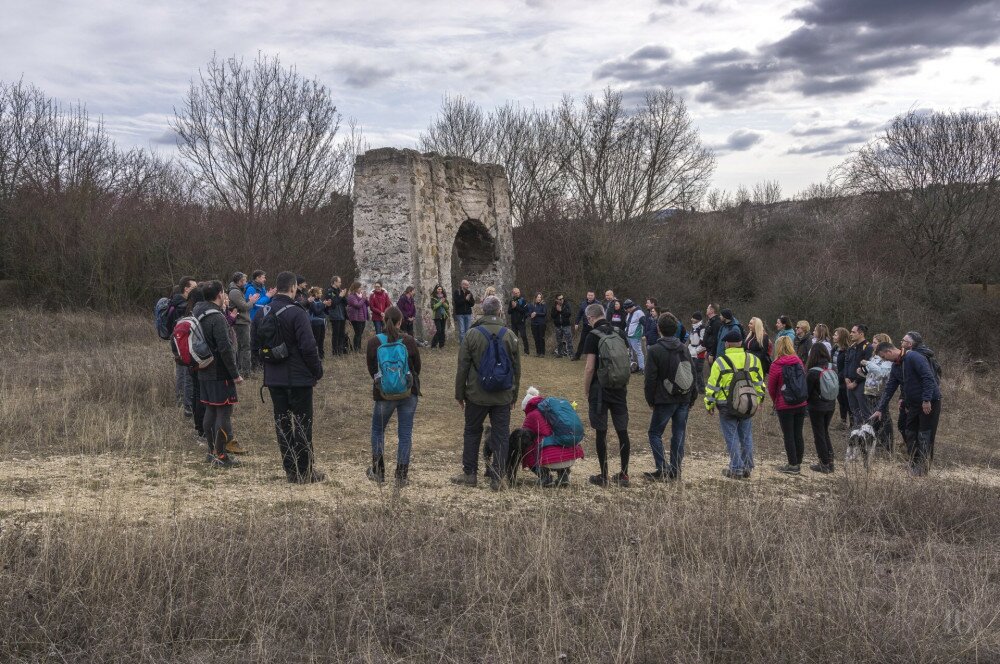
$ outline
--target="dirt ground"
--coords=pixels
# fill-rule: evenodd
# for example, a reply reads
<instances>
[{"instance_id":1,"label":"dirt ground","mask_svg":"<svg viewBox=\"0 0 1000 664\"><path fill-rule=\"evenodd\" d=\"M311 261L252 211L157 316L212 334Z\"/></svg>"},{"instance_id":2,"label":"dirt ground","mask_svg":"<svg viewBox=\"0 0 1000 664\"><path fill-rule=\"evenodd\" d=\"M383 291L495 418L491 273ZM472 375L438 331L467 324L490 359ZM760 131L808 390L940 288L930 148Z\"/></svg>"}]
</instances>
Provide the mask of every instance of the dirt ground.
<instances>
[{"instance_id":1,"label":"dirt ground","mask_svg":"<svg viewBox=\"0 0 1000 664\"><path fill-rule=\"evenodd\" d=\"M643 398L641 376L634 376L630 387L631 489L597 489L585 481L597 468L592 431L588 430L584 446L587 456L573 468L571 487L557 490L536 488L531 473L522 471L516 488L495 495L484 481L475 489L454 486L447 480L460 472L462 412L454 400L455 345L441 351L423 350L423 394L418 407L411 464L411 485L402 490L373 484L364 475L370 460L371 384L360 357L326 358L326 375L315 391L315 447L318 467L328 473L326 482L305 487L285 483L271 424L270 403L259 400L259 379L243 385L234 421L239 439L250 451L239 469L217 470L205 463L205 448L194 438L192 425L172 406L160 405L147 426L157 427L156 444L122 450L63 453L58 446L41 448L13 443L0 460L0 519L28 523L48 515L113 513L140 521L195 515L207 510L252 511L296 507L326 511L362 503L387 506L404 514L409 511L468 514L485 513L497 509L530 513L545 502L556 502L563 510L582 511L606 501L678 501L692 494L722 490L783 496L791 501L809 501L839 494L849 479L876 482L889 475L903 476L906 469L899 458L879 461L868 474L859 465L838 463L835 475L812 474L806 466L816 460L810 432L806 430L806 459L802 476L785 476L774 470L785 461L777 422L766 401L754 424L757 470L749 482L735 482L720 475L727 462L716 419L707 414L699 401L689 421L682 480L669 483L644 482L641 471L654 469L646 433L650 411ZM997 452L992 442L996 426L961 426L946 402L934 469L929 477L912 481L976 483L1000 488ZM521 394L532 384L546 394L576 400L585 414L582 384L583 362L532 356L523 359ZM172 393L172 367L167 356L162 357L162 391ZM395 466L394 420L386 447L387 475ZM839 458L843 458L846 432L833 425ZM512 426L518 426L524 417L518 406L512 417ZM611 470L618 470L617 453L611 452ZM608 447L617 449L613 432ZM164 349L149 345L150 354ZM70 424L67 436L77 435Z\"/></svg>"}]
</instances>

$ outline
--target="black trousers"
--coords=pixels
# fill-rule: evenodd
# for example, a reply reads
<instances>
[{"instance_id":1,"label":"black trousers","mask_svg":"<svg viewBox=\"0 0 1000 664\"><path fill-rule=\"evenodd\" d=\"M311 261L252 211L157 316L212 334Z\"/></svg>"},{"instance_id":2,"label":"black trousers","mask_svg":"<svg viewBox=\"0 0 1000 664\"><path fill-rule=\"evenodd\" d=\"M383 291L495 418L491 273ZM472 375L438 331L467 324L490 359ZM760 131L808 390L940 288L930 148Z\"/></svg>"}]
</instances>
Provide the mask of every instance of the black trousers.
<instances>
[{"instance_id":1,"label":"black trousers","mask_svg":"<svg viewBox=\"0 0 1000 664\"><path fill-rule=\"evenodd\" d=\"M313 387L269 387L273 408L273 412L278 445L286 475L291 479L307 477L312 469L313 463L312 433L313 421Z\"/></svg>"},{"instance_id":2,"label":"black trousers","mask_svg":"<svg viewBox=\"0 0 1000 664\"><path fill-rule=\"evenodd\" d=\"M581 329L581 333L577 348L574 357L576 360L581 358L585 340L587 336L593 329L588 323L584 323Z\"/></svg>"},{"instance_id":3,"label":"black trousers","mask_svg":"<svg viewBox=\"0 0 1000 664\"><path fill-rule=\"evenodd\" d=\"M435 334L432 340L431 348L439 347L444 349L445 343L445 334L446 320L441 318L434 319L435 329Z\"/></svg>"},{"instance_id":4,"label":"black trousers","mask_svg":"<svg viewBox=\"0 0 1000 664\"><path fill-rule=\"evenodd\" d=\"M526 355L530 355L530 345L526 327L526 321L522 319L519 321L512 321L512 327L517 337L521 338L523 345L523 353Z\"/></svg>"},{"instance_id":5,"label":"black trousers","mask_svg":"<svg viewBox=\"0 0 1000 664\"><path fill-rule=\"evenodd\" d=\"M833 464L835 456L829 430L830 425L834 415L834 411L819 412L811 410L808 413L819 463L827 465Z\"/></svg>"},{"instance_id":6,"label":"black trousers","mask_svg":"<svg viewBox=\"0 0 1000 664\"><path fill-rule=\"evenodd\" d=\"M409 320L404 318L401 324L401 329L404 333L414 336L414 323Z\"/></svg>"},{"instance_id":7,"label":"black trousers","mask_svg":"<svg viewBox=\"0 0 1000 664\"><path fill-rule=\"evenodd\" d=\"M906 412L905 431L904 436L911 465L928 465L933 458L935 437L940 415L941 401L931 402L931 414L924 414L921 403L907 403L905 407Z\"/></svg>"},{"instance_id":8,"label":"black trousers","mask_svg":"<svg viewBox=\"0 0 1000 664\"><path fill-rule=\"evenodd\" d=\"M804 454L804 441L803 432L805 416L805 410L800 408L795 410L778 411L778 417L782 432L787 459L790 465L796 466L801 464Z\"/></svg>"},{"instance_id":9,"label":"black trousers","mask_svg":"<svg viewBox=\"0 0 1000 664\"><path fill-rule=\"evenodd\" d=\"M361 349L361 341L366 325L366 321L350 321L353 329L353 350L358 353Z\"/></svg>"},{"instance_id":10,"label":"black trousers","mask_svg":"<svg viewBox=\"0 0 1000 664\"><path fill-rule=\"evenodd\" d=\"M191 375L192 387L192 405L194 426L196 431L199 436L204 436L208 433L204 429L204 420L206 409L205 404L201 402L200 395L200 385L198 373L189 369Z\"/></svg>"},{"instance_id":11,"label":"black trousers","mask_svg":"<svg viewBox=\"0 0 1000 664\"><path fill-rule=\"evenodd\" d=\"M333 355L339 355L347 353L346 320L330 320L331 334L331 350Z\"/></svg>"},{"instance_id":12,"label":"black trousers","mask_svg":"<svg viewBox=\"0 0 1000 664\"><path fill-rule=\"evenodd\" d=\"M546 327L543 325L535 325L531 325L532 334L534 339L536 354L539 356L545 356L545 331Z\"/></svg>"},{"instance_id":13,"label":"black trousers","mask_svg":"<svg viewBox=\"0 0 1000 664\"><path fill-rule=\"evenodd\" d=\"M325 321L311 321L311 327L317 346L320 359L325 358L325 340L326 326Z\"/></svg>"},{"instance_id":14,"label":"black trousers","mask_svg":"<svg viewBox=\"0 0 1000 664\"><path fill-rule=\"evenodd\" d=\"M848 400L846 387L841 380L841 385L838 394L837 400L839 408L839 413L840 417L843 422L848 422L850 414L850 409Z\"/></svg>"},{"instance_id":15,"label":"black trousers","mask_svg":"<svg viewBox=\"0 0 1000 664\"><path fill-rule=\"evenodd\" d=\"M464 474L476 474L478 470L478 455L486 418L489 417L491 428L489 446L492 452L489 470L491 476L503 477L506 470L506 463L509 452L510 418L511 405L483 406L466 401L464 410L465 418L462 461Z\"/></svg>"}]
</instances>

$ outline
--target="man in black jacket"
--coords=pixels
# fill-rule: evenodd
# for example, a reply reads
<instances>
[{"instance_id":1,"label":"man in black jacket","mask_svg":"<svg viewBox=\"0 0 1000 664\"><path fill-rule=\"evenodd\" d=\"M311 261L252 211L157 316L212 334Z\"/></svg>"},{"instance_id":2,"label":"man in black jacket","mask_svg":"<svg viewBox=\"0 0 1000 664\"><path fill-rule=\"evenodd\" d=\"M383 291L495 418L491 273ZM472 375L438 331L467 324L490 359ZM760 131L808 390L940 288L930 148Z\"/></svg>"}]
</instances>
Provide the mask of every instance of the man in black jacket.
<instances>
[{"instance_id":1,"label":"man in black jacket","mask_svg":"<svg viewBox=\"0 0 1000 664\"><path fill-rule=\"evenodd\" d=\"M694 376L694 370L688 348L676 337L679 321L671 314L665 313L659 316L656 324L661 338L648 349L648 356L645 368L645 396L647 403L653 410L648 432L650 445L656 466L655 471L643 473L646 478L654 481L677 478L680 473L689 411L699 394ZM665 459L662 438L668 421L672 423L669 459L669 466ZM677 386L680 376L688 373L685 385ZM688 390L684 394L682 388ZM686 371L682 371L686 364Z\"/></svg>"},{"instance_id":2,"label":"man in black jacket","mask_svg":"<svg viewBox=\"0 0 1000 664\"><path fill-rule=\"evenodd\" d=\"M345 332L347 320L346 308L347 294L342 286L341 276L334 276L331 280L331 284L324 294L324 303L331 327L331 350L333 355L346 355L348 351L348 340Z\"/></svg>"},{"instance_id":3,"label":"man in black jacket","mask_svg":"<svg viewBox=\"0 0 1000 664\"><path fill-rule=\"evenodd\" d=\"M549 315L555 329L556 348L555 357L570 357L572 349L572 307L565 299L564 294L558 293Z\"/></svg>"},{"instance_id":4,"label":"man in black jacket","mask_svg":"<svg viewBox=\"0 0 1000 664\"><path fill-rule=\"evenodd\" d=\"M286 271L279 274L276 281L277 293L261 314L254 317L252 335L254 354L259 353L262 341L259 327L267 316L277 316L281 339L288 347L288 358L278 362L264 362L264 384L270 392L279 447L288 481L294 483L307 483L323 481L325 475L313 467L314 458L312 444L313 406L313 387L323 375L323 369L307 312L295 304L296 274Z\"/></svg>"},{"instance_id":5,"label":"man in black jacket","mask_svg":"<svg viewBox=\"0 0 1000 664\"><path fill-rule=\"evenodd\" d=\"M582 324L583 327L575 353L572 358L573 362L580 360L582 353L585 339L592 329L586 316L585 311L588 306L596 303L596 291L588 291L585 300L579 307L574 326L574 331L577 331Z\"/></svg>"},{"instance_id":6,"label":"man in black jacket","mask_svg":"<svg viewBox=\"0 0 1000 664\"><path fill-rule=\"evenodd\" d=\"M459 289L454 290L452 303L453 307L453 314L459 338L459 344L463 342L466 335L471 326L473 309L475 302L475 298L470 289L471 287L469 280L462 280Z\"/></svg>"},{"instance_id":7,"label":"man in black jacket","mask_svg":"<svg viewBox=\"0 0 1000 664\"><path fill-rule=\"evenodd\" d=\"M525 355L530 355L530 346L526 329L526 321L527 317L526 310L528 306L526 300L522 297L520 289L515 287L512 290L510 299L508 303L508 315L511 328L522 341Z\"/></svg>"},{"instance_id":8,"label":"man in black jacket","mask_svg":"<svg viewBox=\"0 0 1000 664\"><path fill-rule=\"evenodd\" d=\"M706 324L706 329L703 339L703 344L707 350L706 365L711 366L714 361L718 343L719 331L722 325L722 321L721 317L717 312L717 307L710 303L706 309L706 316L708 320Z\"/></svg>"},{"instance_id":9,"label":"man in black jacket","mask_svg":"<svg viewBox=\"0 0 1000 664\"><path fill-rule=\"evenodd\" d=\"M862 324L855 324L850 328L849 337L852 345L846 351L844 375L850 412L856 426L862 426L872 415L871 406L864 392L866 376L863 370L862 360L866 361L871 360L873 353L872 345L866 340L867 326Z\"/></svg>"},{"instance_id":10,"label":"man in black jacket","mask_svg":"<svg viewBox=\"0 0 1000 664\"><path fill-rule=\"evenodd\" d=\"M172 334L176 322L185 315L189 293L197 286L196 280L186 275L179 280L178 285L171 296L166 315L167 330ZM178 405L183 407L183 413L185 417L193 417L193 385L191 376L188 368L175 362L175 398Z\"/></svg>"}]
</instances>

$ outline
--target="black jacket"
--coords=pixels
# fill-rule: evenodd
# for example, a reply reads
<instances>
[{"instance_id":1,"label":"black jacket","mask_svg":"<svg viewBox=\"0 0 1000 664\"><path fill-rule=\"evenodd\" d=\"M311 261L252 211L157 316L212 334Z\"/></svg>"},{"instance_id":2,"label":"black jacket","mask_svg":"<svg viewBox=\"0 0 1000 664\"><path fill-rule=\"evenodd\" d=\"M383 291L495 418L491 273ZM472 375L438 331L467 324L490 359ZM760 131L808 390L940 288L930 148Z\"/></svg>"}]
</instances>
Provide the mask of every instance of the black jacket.
<instances>
[{"instance_id":1,"label":"black jacket","mask_svg":"<svg viewBox=\"0 0 1000 664\"><path fill-rule=\"evenodd\" d=\"M341 288L335 288L331 286L325 291L324 300L329 300L333 303L326 310L327 316L332 320L338 321L347 319L346 310L346 296L345 289Z\"/></svg>"},{"instance_id":2,"label":"black jacket","mask_svg":"<svg viewBox=\"0 0 1000 664\"><path fill-rule=\"evenodd\" d=\"M169 302L166 322L168 331L172 332L176 323L180 318L184 317L187 305L187 300L182 293L177 293L172 295Z\"/></svg>"},{"instance_id":3,"label":"black jacket","mask_svg":"<svg viewBox=\"0 0 1000 664\"><path fill-rule=\"evenodd\" d=\"M683 403L694 404L699 394L693 385L689 394L676 396L669 393L663 385L664 379L676 377L677 367L682 362L691 363L690 353L685 345L674 336L661 339L648 348L648 355L645 367L645 377L644 388L646 401L649 406Z\"/></svg>"},{"instance_id":4,"label":"black jacket","mask_svg":"<svg viewBox=\"0 0 1000 664\"><path fill-rule=\"evenodd\" d=\"M567 327L572 325L573 316L572 305L564 301L561 312L557 311L555 303L551 306L549 314L552 321L555 327Z\"/></svg>"},{"instance_id":5,"label":"black jacket","mask_svg":"<svg viewBox=\"0 0 1000 664\"><path fill-rule=\"evenodd\" d=\"M290 305L280 316L279 322L284 342L289 346L290 354L288 359L280 363L264 363L264 386L269 387L313 387L323 375L323 369L308 313L285 294L277 294L253 320L251 328L251 347L254 354L258 353L260 348L257 333L259 324L271 309L279 311Z\"/></svg>"},{"instance_id":6,"label":"black jacket","mask_svg":"<svg viewBox=\"0 0 1000 664\"><path fill-rule=\"evenodd\" d=\"M215 358L214 362L205 368L198 371L199 380L209 381L222 380L230 380L239 376L236 360L236 353L229 337L229 324L221 310L215 303L202 301L194 305L192 315L196 317L201 317L199 322L207 343L212 351ZM211 309L219 313L208 313Z\"/></svg>"},{"instance_id":7,"label":"black jacket","mask_svg":"<svg viewBox=\"0 0 1000 664\"><path fill-rule=\"evenodd\" d=\"M794 346L797 356L801 359L804 365L808 361L808 357L814 342L812 335L808 333L802 338L796 337L794 340Z\"/></svg>"},{"instance_id":8,"label":"black jacket","mask_svg":"<svg viewBox=\"0 0 1000 664\"><path fill-rule=\"evenodd\" d=\"M865 383L865 377L858 374L857 370L861 367L861 360L870 360L872 356L872 346L867 340L853 345L847 349L845 359L844 376L845 380L850 380L856 383Z\"/></svg>"},{"instance_id":9,"label":"black jacket","mask_svg":"<svg viewBox=\"0 0 1000 664\"><path fill-rule=\"evenodd\" d=\"M722 324L722 320L720 315L716 314L706 323L706 331L703 340L703 344L708 354L714 356L716 352L718 344L718 337Z\"/></svg>"},{"instance_id":10,"label":"black jacket","mask_svg":"<svg viewBox=\"0 0 1000 664\"><path fill-rule=\"evenodd\" d=\"M474 297L467 299L468 296L471 296L471 292L464 292L460 289L453 290L452 304L453 308L452 312L453 316L465 315L469 315L473 314Z\"/></svg>"}]
</instances>

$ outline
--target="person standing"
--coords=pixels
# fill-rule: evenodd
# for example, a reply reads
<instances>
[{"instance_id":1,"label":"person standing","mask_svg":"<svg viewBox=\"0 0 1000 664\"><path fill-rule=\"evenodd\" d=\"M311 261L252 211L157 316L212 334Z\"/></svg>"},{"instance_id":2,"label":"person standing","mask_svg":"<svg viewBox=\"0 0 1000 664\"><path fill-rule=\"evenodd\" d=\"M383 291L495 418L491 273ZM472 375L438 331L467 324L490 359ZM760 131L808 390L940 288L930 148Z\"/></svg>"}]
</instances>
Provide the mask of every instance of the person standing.
<instances>
[{"instance_id":1,"label":"person standing","mask_svg":"<svg viewBox=\"0 0 1000 664\"><path fill-rule=\"evenodd\" d=\"M828 353L832 359L833 347L830 331L827 325L820 323L815 325L813 332L813 344L820 343L826 347Z\"/></svg>"},{"instance_id":2,"label":"person standing","mask_svg":"<svg viewBox=\"0 0 1000 664\"><path fill-rule=\"evenodd\" d=\"M596 295L595 291L588 291L585 300L579 307L574 326L574 331L580 331L580 338L574 355L571 360L576 361L581 359L585 339L591 330L590 326L585 313L588 306L596 303ZM582 332L580 329L582 324Z\"/></svg>"},{"instance_id":3,"label":"person standing","mask_svg":"<svg viewBox=\"0 0 1000 664\"><path fill-rule=\"evenodd\" d=\"M355 280L351 286L349 295L347 297L347 315L348 319L351 323L353 331L353 350L358 353L361 349L361 340L365 330L369 316L369 303L368 298L364 295L361 283Z\"/></svg>"},{"instance_id":4,"label":"person standing","mask_svg":"<svg viewBox=\"0 0 1000 664\"><path fill-rule=\"evenodd\" d=\"M642 310L630 299L626 299L623 305L626 316L625 329L629 347L632 353L636 367L635 372L642 373L645 369L645 359L642 346L645 329L644 320L645 316Z\"/></svg>"},{"instance_id":5,"label":"person standing","mask_svg":"<svg viewBox=\"0 0 1000 664\"><path fill-rule=\"evenodd\" d=\"M236 318L233 326L237 340L237 366L241 377L249 377L251 368L250 319L250 310L259 298L258 294L252 295L250 300L245 299L244 290L247 284L247 276L241 272L235 272L228 286L228 300L231 306L236 312Z\"/></svg>"},{"instance_id":6,"label":"person standing","mask_svg":"<svg viewBox=\"0 0 1000 664\"><path fill-rule=\"evenodd\" d=\"M530 345L526 327L528 303L522 295L520 289L515 287L512 290L510 299L508 303L508 316L513 332L523 341L523 351L526 356L530 354Z\"/></svg>"},{"instance_id":7,"label":"person standing","mask_svg":"<svg viewBox=\"0 0 1000 664\"><path fill-rule=\"evenodd\" d=\"M835 455L829 429L837 404L836 399L828 399L824 397L822 386L824 372L835 371L832 365L832 359L825 345L821 343L814 343L806 367L807 372L808 406L807 410L819 462L810 466L811 471L827 474L833 473Z\"/></svg>"},{"instance_id":8,"label":"person standing","mask_svg":"<svg viewBox=\"0 0 1000 664\"><path fill-rule=\"evenodd\" d=\"M403 333L415 338L415 322L417 314L417 310L415 300L415 288L412 286L408 286L398 300L396 306L400 311L402 318L400 329Z\"/></svg>"},{"instance_id":9,"label":"person standing","mask_svg":"<svg viewBox=\"0 0 1000 664\"><path fill-rule=\"evenodd\" d=\"M729 466L723 471L723 476L733 479L750 479L754 466L752 416L743 416L732 411L729 405L734 379L738 372L745 372L751 382L758 404L763 401L765 380L759 360L754 356L745 352L742 347L742 334L737 330L730 330L721 340L724 345L724 352L713 362L704 400L707 409L710 415L718 411L721 430L725 440L730 458Z\"/></svg>"},{"instance_id":10,"label":"person standing","mask_svg":"<svg viewBox=\"0 0 1000 664\"><path fill-rule=\"evenodd\" d=\"M326 311L326 307L323 300L323 290L319 287L311 287L308 293L306 301L310 322L316 342L319 356L321 360L325 359L325 342L326 322L327 318Z\"/></svg>"},{"instance_id":11,"label":"person standing","mask_svg":"<svg viewBox=\"0 0 1000 664\"><path fill-rule=\"evenodd\" d=\"M628 345L623 331L608 320L604 308L598 304L588 306L586 313L592 331L588 334L584 348L586 359L584 375L584 391L588 396L588 412L590 426L596 431L596 448L600 470L599 474L589 477L590 483L603 487L612 482L626 489L630 484L628 472L630 453L628 426L629 415L627 397L627 385L630 376L628 354ZM607 453L608 419L609 413L619 441L620 472L609 479Z\"/></svg>"},{"instance_id":12,"label":"person standing","mask_svg":"<svg viewBox=\"0 0 1000 664\"><path fill-rule=\"evenodd\" d=\"M169 302L166 317L166 324L168 332L172 335L177 321L184 316L188 308L188 302L190 294L198 285L196 279L186 276L181 278ZM193 417L194 409L192 376L189 368L175 361L175 397L177 405L182 407L184 417Z\"/></svg>"},{"instance_id":13,"label":"person standing","mask_svg":"<svg viewBox=\"0 0 1000 664\"><path fill-rule=\"evenodd\" d=\"M198 371L200 401L204 405L203 430L209 445L208 461L216 467L229 468L240 464L229 455L245 453L233 434L232 417L233 408L238 401L236 386L243 382L237 363L236 348L232 345L223 309L227 304L227 296L221 281L210 281L202 287L203 300L193 307L192 314L198 319L207 344L214 358L212 363Z\"/></svg>"},{"instance_id":14,"label":"person standing","mask_svg":"<svg viewBox=\"0 0 1000 664\"><path fill-rule=\"evenodd\" d=\"M463 472L451 481L466 486L477 486L478 455L485 419L489 417L491 429L489 447L492 452L488 472L493 490L499 490L506 471L510 430L510 413L518 396L521 371L518 339L501 321L502 304L496 296L485 298L482 305L483 317L477 320L473 329L460 346L455 385L455 398L465 417L462 460ZM508 376L510 387L503 389L503 381L494 373L495 384L489 389L481 380L480 370L483 366L482 360L489 347L491 355L495 347L498 352L492 359L500 365L494 365L495 370L505 369L510 372ZM494 338L499 342L494 347Z\"/></svg>"},{"instance_id":15,"label":"person standing","mask_svg":"<svg viewBox=\"0 0 1000 664\"><path fill-rule=\"evenodd\" d=\"M725 349L725 343L724 339L733 331L739 333L741 340L745 337L744 331L742 326L731 310L727 308L723 308L720 313L720 323L717 335L718 341L714 349L714 353L713 357L720 357L723 353Z\"/></svg>"},{"instance_id":16,"label":"person standing","mask_svg":"<svg viewBox=\"0 0 1000 664\"><path fill-rule=\"evenodd\" d=\"M697 311L692 313L691 320L691 324L692 328L689 337L688 347L695 372L696 386L698 394L704 395L706 382L704 372L706 352L704 341L707 330L702 313Z\"/></svg>"},{"instance_id":17,"label":"person standing","mask_svg":"<svg viewBox=\"0 0 1000 664\"><path fill-rule=\"evenodd\" d=\"M623 307L623 303L616 299L612 304L608 312L607 317L612 326L622 331L623 335L625 333L627 318L627 314Z\"/></svg>"},{"instance_id":18,"label":"person standing","mask_svg":"<svg viewBox=\"0 0 1000 664\"><path fill-rule=\"evenodd\" d=\"M460 344L464 342L465 337L471 325L473 310L476 300L470 289L471 287L470 282L466 280L462 280L460 284L460 288L455 290L453 294L453 314L456 324Z\"/></svg>"},{"instance_id":19,"label":"person standing","mask_svg":"<svg viewBox=\"0 0 1000 664\"><path fill-rule=\"evenodd\" d=\"M849 407L855 426L859 426L867 422L871 415L870 405L864 391L866 377L863 370L863 362L870 360L873 354L873 348L866 340L867 326L860 324L856 324L851 327L849 335L850 346L846 352L845 360L844 375Z\"/></svg>"},{"instance_id":20,"label":"person standing","mask_svg":"<svg viewBox=\"0 0 1000 664\"><path fill-rule=\"evenodd\" d=\"M269 303L275 292L275 288L267 288L266 283L266 273L262 270L258 269L253 271L250 281L245 288L245 299L249 301L254 298L254 302L250 310L249 315L251 320Z\"/></svg>"},{"instance_id":21,"label":"person standing","mask_svg":"<svg viewBox=\"0 0 1000 664\"><path fill-rule=\"evenodd\" d=\"M836 370L840 384L840 390L837 398L842 429L847 429L850 424L849 418L850 411L845 380L846 355L849 347L849 332L846 328L840 327L834 330L831 354L831 363Z\"/></svg>"},{"instance_id":22,"label":"person standing","mask_svg":"<svg viewBox=\"0 0 1000 664\"><path fill-rule=\"evenodd\" d=\"M313 388L323 376L323 370L307 313L293 301L296 293L296 275L286 270L278 274L276 281L276 293L271 302L253 320L251 334L255 352L259 354L265 343L280 342L287 348L288 357L278 362L264 361L264 386L268 388L272 402L275 430L287 482L304 484L322 481L326 476L315 468L312 440L313 422ZM262 340L262 323L269 316L275 317L276 338ZM270 323L264 329L272 327Z\"/></svg>"},{"instance_id":23,"label":"person standing","mask_svg":"<svg viewBox=\"0 0 1000 664\"><path fill-rule=\"evenodd\" d=\"M648 346L648 360L645 366L644 392L647 404L653 409L648 431L649 442L656 467L654 471L643 473L646 478L654 481L677 478L680 474L684 451L687 420L691 406L695 403L698 393L693 366L689 352L676 336L678 320L672 315L667 312L656 319L660 334L659 340ZM672 423L668 465L663 448L663 434L668 423Z\"/></svg>"},{"instance_id":24,"label":"person standing","mask_svg":"<svg viewBox=\"0 0 1000 664\"><path fill-rule=\"evenodd\" d=\"M560 293L556 297L550 313L555 330L555 357L570 357L572 353L573 342L572 323L572 308L565 300L564 294Z\"/></svg>"},{"instance_id":25,"label":"person standing","mask_svg":"<svg viewBox=\"0 0 1000 664\"><path fill-rule=\"evenodd\" d=\"M331 335L331 351L334 356L347 354L348 348L348 342L346 333L347 313L347 302L346 293L342 286L341 276L332 276L331 284L325 293L324 303L327 309L327 314L330 321Z\"/></svg>"},{"instance_id":26,"label":"person standing","mask_svg":"<svg viewBox=\"0 0 1000 664\"><path fill-rule=\"evenodd\" d=\"M761 319L757 317L754 317L749 320L747 337L744 343L744 348L759 359L761 363L763 374L768 375L771 364L771 358L773 351L772 344L767 334Z\"/></svg>"},{"instance_id":27,"label":"person standing","mask_svg":"<svg viewBox=\"0 0 1000 664\"><path fill-rule=\"evenodd\" d=\"M807 361L810 350L813 344L812 328L809 322L805 320L800 320L796 325L794 335L794 346L795 352L803 364Z\"/></svg>"},{"instance_id":28,"label":"person standing","mask_svg":"<svg viewBox=\"0 0 1000 664\"><path fill-rule=\"evenodd\" d=\"M373 380L373 398L374 402L371 431L372 465L367 471L368 478L381 485L385 479L385 464L384 460L385 430L393 413L397 413L397 462L395 470L395 481L398 488L407 485L412 443L412 429L420 395L419 378L421 363L418 345L412 336L402 331L401 326L405 319L403 313L396 307L391 307L384 313L385 331L369 340L366 350L367 369ZM382 391L379 380L381 370L378 349L385 344L392 344L400 342L406 353L410 387L403 395L385 395Z\"/></svg>"},{"instance_id":29,"label":"person standing","mask_svg":"<svg viewBox=\"0 0 1000 664\"><path fill-rule=\"evenodd\" d=\"M808 391L804 388L801 401L793 400L794 388L798 386L806 387L805 368L800 358L796 355L793 342L786 336L781 336L775 346L776 357L770 368L767 380L767 388L780 424L788 463L778 469L781 473L792 474L799 474L804 451L804 441L803 432L806 408L808 401ZM789 378L800 379L801 383L788 383Z\"/></svg>"},{"instance_id":30,"label":"person standing","mask_svg":"<svg viewBox=\"0 0 1000 664\"><path fill-rule=\"evenodd\" d=\"M880 401L883 391L886 389L894 364L882 359L877 353L873 353L871 359L862 362L863 371L865 375L864 393L872 413ZM879 450L889 454L893 453L894 439L891 422L879 420L873 421L873 428L876 433L876 445ZM871 346L876 349L881 343L893 343L891 337L884 333L874 334Z\"/></svg>"},{"instance_id":31,"label":"person standing","mask_svg":"<svg viewBox=\"0 0 1000 664\"><path fill-rule=\"evenodd\" d=\"M706 361L711 366L715 359L715 353L719 343L719 333L722 323L721 316L718 315L717 308L714 304L709 303L706 308L706 330L703 336L703 343L706 349Z\"/></svg>"},{"instance_id":32,"label":"person standing","mask_svg":"<svg viewBox=\"0 0 1000 664\"><path fill-rule=\"evenodd\" d=\"M449 317L450 309L450 304L443 286L439 284L434 289L431 299L431 306L433 318L435 326L435 334L432 340L431 348L444 348L446 339L445 334L446 323Z\"/></svg>"},{"instance_id":33,"label":"person standing","mask_svg":"<svg viewBox=\"0 0 1000 664\"><path fill-rule=\"evenodd\" d=\"M789 337L794 343L795 339L795 332L790 317L786 315L782 315L777 318L775 325L776 334L775 335L775 343L777 343L777 339L784 336Z\"/></svg>"},{"instance_id":34,"label":"person standing","mask_svg":"<svg viewBox=\"0 0 1000 664\"><path fill-rule=\"evenodd\" d=\"M605 291L604 298L603 306L605 313L606 317L610 318L611 312L617 300L613 291L609 289Z\"/></svg>"},{"instance_id":35,"label":"person standing","mask_svg":"<svg viewBox=\"0 0 1000 664\"><path fill-rule=\"evenodd\" d=\"M527 310L534 343L537 357L545 357L545 335L548 310L542 293L537 293L533 303L529 305Z\"/></svg>"},{"instance_id":36,"label":"person standing","mask_svg":"<svg viewBox=\"0 0 1000 664\"><path fill-rule=\"evenodd\" d=\"M915 349L904 351L896 348L890 342L883 342L877 348L878 355L885 360L902 366L902 393L906 415L904 436L912 475L922 476L927 474L934 452L934 443L941 410L941 394L936 372L928 357ZM885 408L888 400L879 403L883 408L873 413L872 419L882 419L885 415Z\"/></svg>"},{"instance_id":37,"label":"person standing","mask_svg":"<svg viewBox=\"0 0 1000 664\"><path fill-rule=\"evenodd\" d=\"M384 313L392 305L389 293L385 291L381 282L377 281L369 298L369 305L371 312L371 318L376 335L383 333L383 323Z\"/></svg>"},{"instance_id":38,"label":"person standing","mask_svg":"<svg viewBox=\"0 0 1000 664\"><path fill-rule=\"evenodd\" d=\"M657 343L660 338L658 322L660 314L655 305L647 308L645 316L643 320L643 331L645 346L645 353L647 364L650 349ZM682 327L679 322L677 326ZM683 342L679 337L679 341Z\"/></svg>"}]
</instances>

